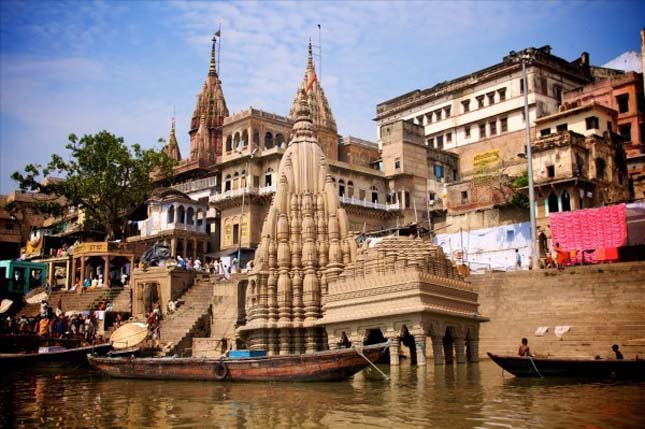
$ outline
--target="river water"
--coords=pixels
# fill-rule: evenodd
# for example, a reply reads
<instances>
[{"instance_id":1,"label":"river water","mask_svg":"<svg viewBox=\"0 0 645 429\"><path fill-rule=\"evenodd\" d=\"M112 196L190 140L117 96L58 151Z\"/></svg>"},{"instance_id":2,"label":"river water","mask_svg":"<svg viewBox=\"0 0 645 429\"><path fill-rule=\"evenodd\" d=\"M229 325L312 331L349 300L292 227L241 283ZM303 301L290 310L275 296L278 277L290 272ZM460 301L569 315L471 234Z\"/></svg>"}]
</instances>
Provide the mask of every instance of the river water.
<instances>
[{"instance_id":1,"label":"river water","mask_svg":"<svg viewBox=\"0 0 645 429\"><path fill-rule=\"evenodd\" d=\"M431 362L425 370L403 364L400 369L390 372L391 380L385 382L375 370L365 370L346 382L328 383L226 383L126 380L112 379L84 370L14 372L0 376L0 427L25 428L57 427L108 428L185 428L212 427L235 428L309 428L328 427L339 428L366 427L407 428L420 427L453 429L470 428L566 428L600 429L645 428L645 382L605 382L585 383L560 379L516 379L488 360L475 364L434 367ZM380 366L388 373L390 367Z\"/></svg>"}]
</instances>

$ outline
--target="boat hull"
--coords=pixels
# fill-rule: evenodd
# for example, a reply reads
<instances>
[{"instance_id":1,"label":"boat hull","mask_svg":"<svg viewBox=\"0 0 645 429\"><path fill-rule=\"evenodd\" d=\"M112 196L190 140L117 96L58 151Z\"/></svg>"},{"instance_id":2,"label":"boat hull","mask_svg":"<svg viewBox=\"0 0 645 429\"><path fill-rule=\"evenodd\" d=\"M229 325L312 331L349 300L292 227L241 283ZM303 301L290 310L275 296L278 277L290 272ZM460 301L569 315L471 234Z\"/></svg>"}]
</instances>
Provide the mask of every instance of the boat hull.
<instances>
[{"instance_id":1,"label":"boat hull","mask_svg":"<svg viewBox=\"0 0 645 429\"><path fill-rule=\"evenodd\" d=\"M80 347L63 350L44 353L4 354L0 354L0 371L4 372L20 368L79 368L88 366L87 354L92 353L98 355L105 355L111 348L111 344L107 343L94 346Z\"/></svg>"},{"instance_id":2,"label":"boat hull","mask_svg":"<svg viewBox=\"0 0 645 429\"><path fill-rule=\"evenodd\" d=\"M93 368L112 377L127 378L193 380L222 381L284 381L295 382L318 381L336 381L348 378L363 369L369 364L363 356L373 362L377 360L386 348L386 344L363 347L360 355L355 349L345 349L307 354L240 359L160 358L104 358L88 356L90 364ZM221 369L224 364L225 370Z\"/></svg>"},{"instance_id":3,"label":"boat hull","mask_svg":"<svg viewBox=\"0 0 645 429\"><path fill-rule=\"evenodd\" d=\"M645 379L645 360L623 360L548 358L534 358L515 356L504 356L487 353L492 360L506 371L518 377L565 377L598 378Z\"/></svg>"}]
</instances>

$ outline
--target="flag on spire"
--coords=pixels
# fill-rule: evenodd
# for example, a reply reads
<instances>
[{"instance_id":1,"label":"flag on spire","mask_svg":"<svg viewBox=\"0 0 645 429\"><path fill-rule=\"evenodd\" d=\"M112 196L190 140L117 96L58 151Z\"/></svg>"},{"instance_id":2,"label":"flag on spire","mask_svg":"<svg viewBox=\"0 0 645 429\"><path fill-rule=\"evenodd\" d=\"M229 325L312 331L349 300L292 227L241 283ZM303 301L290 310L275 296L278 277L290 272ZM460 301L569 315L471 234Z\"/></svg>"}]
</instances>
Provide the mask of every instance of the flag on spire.
<instances>
[{"instance_id":1,"label":"flag on spire","mask_svg":"<svg viewBox=\"0 0 645 429\"><path fill-rule=\"evenodd\" d=\"M317 80L317 78L316 74L314 70L313 69L310 73L308 83L307 81L306 89L306 93L309 93L314 84Z\"/></svg>"}]
</instances>

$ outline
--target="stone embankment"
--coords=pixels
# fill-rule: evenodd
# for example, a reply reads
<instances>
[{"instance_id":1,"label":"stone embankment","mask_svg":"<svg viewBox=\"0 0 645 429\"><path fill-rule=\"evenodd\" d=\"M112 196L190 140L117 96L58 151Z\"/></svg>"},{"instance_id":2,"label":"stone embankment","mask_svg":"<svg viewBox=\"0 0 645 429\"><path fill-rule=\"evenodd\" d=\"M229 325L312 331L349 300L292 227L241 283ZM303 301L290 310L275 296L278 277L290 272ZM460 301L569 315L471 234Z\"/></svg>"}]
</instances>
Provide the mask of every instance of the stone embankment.
<instances>
[{"instance_id":1,"label":"stone embankment","mask_svg":"<svg viewBox=\"0 0 645 429\"><path fill-rule=\"evenodd\" d=\"M531 350L540 355L589 357L599 355L603 357L611 356L611 344L619 344L626 358L645 357L645 262L632 262L567 268L563 271L547 270L492 273L471 276L469 280L479 294L480 314L490 318L490 322L481 324L479 349L480 357L485 357L486 352L516 354L522 337L528 338ZM554 333L557 326L571 326L570 330L559 339ZM548 327L546 334L541 337L534 334L539 327Z\"/></svg>"}]
</instances>

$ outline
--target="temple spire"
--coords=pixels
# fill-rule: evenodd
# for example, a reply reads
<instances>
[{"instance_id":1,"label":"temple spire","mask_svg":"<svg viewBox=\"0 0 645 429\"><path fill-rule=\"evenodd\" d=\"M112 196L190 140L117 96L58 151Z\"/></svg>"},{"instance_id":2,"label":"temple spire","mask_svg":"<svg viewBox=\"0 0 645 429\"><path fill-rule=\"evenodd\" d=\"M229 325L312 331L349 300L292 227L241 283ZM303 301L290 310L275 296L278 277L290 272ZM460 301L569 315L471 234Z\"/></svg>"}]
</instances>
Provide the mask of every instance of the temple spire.
<instances>
[{"instance_id":1,"label":"temple spire","mask_svg":"<svg viewBox=\"0 0 645 429\"><path fill-rule=\"evenodd\" d=\"M307 96L304 90L300 88L297 98L298 108L297 106L295 123L293 127L293 136L292 143L296 143L304 141L317 142L314 132L314 128Z\"/></svg>"},{"instance_id":2,"label":"temple spire","mask_svg":"<svg viewBox=\"0 0 645 429\"><path fill-rule=\"evenodd\" d=\"M212 45L210 63L209 72L209 76L217 76L216 63L216 59L215 55L216 49L216 43L217 39L215 35L214 35L212 39Z\"/></svg>"},{"instance_id":3,"label":"temple spire","mask_svg":"<svg viewBox=\"0 0 645 429\"><path fill-rule=\"evenodd\" d=\"M307 71L313 71L314 69L313 60L312 45L311 38L309 38L308 49L308 56Z\"/></svg>"}]
</instances>

